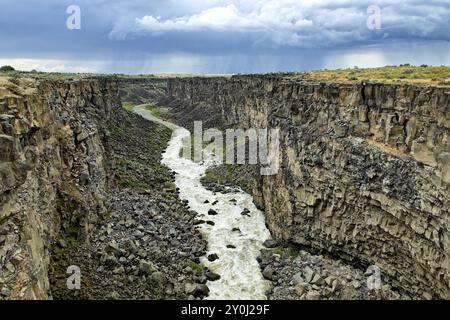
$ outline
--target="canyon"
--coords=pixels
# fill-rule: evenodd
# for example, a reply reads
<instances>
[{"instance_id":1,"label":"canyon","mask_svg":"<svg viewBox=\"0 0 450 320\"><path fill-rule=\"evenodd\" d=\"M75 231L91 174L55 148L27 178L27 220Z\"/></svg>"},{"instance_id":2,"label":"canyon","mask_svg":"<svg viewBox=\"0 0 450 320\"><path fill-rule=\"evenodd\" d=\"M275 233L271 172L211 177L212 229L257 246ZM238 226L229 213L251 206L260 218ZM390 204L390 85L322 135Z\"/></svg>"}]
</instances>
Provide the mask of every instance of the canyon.
<instances>
[{"instance_id":1,"label":"canyon","mask_svg":"<svg viewBox=\"0 0 450 320\"><path fill-rule=\"evenodd\" d=\"M161 163L170 137L170 130L123 109L122 105L148 103L166 108L171 121L190 130L194 120L201 120L204 128L280 128L281 167L275 175L261 176L258 166L210 167L205 177L220 176L205 183L217 189L220 183L240 187L252 196L255 204L264 214L267 226L278 247L295 248L298 259L319 260L318 264L331 265L336 261L363 274L369 266L377 266L392 288L411 298L430 299L450 299L450 88L409 84L390 84L370 82L323 82L290 73L223 77L97 77L55 80L43 79L23 79L3 80L0 91L0 283L1 297L10 299L87 298L205 298L209 293L204 274L212 275L200 262L209 250L196 225L197 212L181 199L174 173ZM82 267L83 281L92 288L77 294L65 289L67 260ZM265 261L261 269L267 280L269 267L275 269L286 258L268 247L268 255L277 261ZM314 274L308 271L300 276L314 282ZM318 297L299 290L299 296ZM323 282L336 283L326 278Z\"/></svg>"},{"instance_id":2,"label":"canyon","mask_svg":"<svg viewBox=\"0 0 450 320\"><path fill-rule=\"evenodd\" d=\"M449 298L449 236L448 232L449 202L449 165L450 93L448 88L440 88L372 83L344 84L317 83L306 79L283 76L237 76L230 79L181 79L169 81L167 95L173 98L172 104L179 110L180 119L193 114L195 118L209 118L209 114L202 110L219 110L224 124L244 128L280 128L282 157L281 169L277 175L264 177L253 174L244 183L265 212L267 223L274 237L321 252L326 252L363 266L377 265L391 278L395 286L404 288L423 297Z\"/></svg>"}]
</instances>

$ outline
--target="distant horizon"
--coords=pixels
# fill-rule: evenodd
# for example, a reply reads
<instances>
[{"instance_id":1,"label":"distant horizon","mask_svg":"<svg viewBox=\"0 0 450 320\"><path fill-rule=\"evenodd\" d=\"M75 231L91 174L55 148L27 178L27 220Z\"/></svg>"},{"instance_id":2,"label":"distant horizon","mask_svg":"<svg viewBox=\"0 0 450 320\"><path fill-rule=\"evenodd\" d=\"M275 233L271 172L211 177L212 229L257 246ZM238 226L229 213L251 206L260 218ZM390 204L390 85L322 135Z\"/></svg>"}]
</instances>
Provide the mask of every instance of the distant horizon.
<instances>
[{"instance_id":1,"label":"distant horizon","mask_svg":"<svg viewBox=\"0 0 450 320\"><path fill-rule=\"evenodd\" d=\"M409 63L416 65L450 65L450 4L439 0L423 0L379 1L375 3L371 0L314 1L272 0L213 0L209 1L189 0L160 1L136 0L131 2L94 0L25 0L19 4L14 0L3 0L0 15L0 65L10 65L25 71L96 73L150 74L171 73L196 74L252 74L349 68L356 65L362 68Z\"/></svg>"},{"instance_id":2,"label":"distant horizon","mask_svg":"<svg viewBox=\"0 0 450 320\"><path fill-rule=\"evenodd\" d=\"M4 58L0 57L0 65L11 65L17 70L29 72L33 70L50 73L81 73L104 74L125 74L129 75L152 74L184 74L217 75L254 74L303 72L312 71L346 69L357 67L362 68L378 68L388 66L397 66L408 63L414 66L426 65L433 66L450 66L450 42L433 41L429 43L414 46L424 46L434 48L425 53L422 49L422 54L418 54L417 50L407 50L410 54L402 54L402 49L395 55L392 50L390 55L370 52L372 51L361 52L362 48L352 48L357 51L336 52L330 50L326 52L327 62L319 62L315 59L296 59L296 56L289 56L285 58L278 56L272 56L267 60L262 59L262 61L271 61L272 66L264 66L264 62L260 64L254 62L250 65L227 67L223 67L221 63L215 63L224 59L218 57L204 57L204 67L196 67L196 63L188 62L183 67L173 61L178 59L159 57L155 59L158 63L158 67L139 66L127 60L120 61L112 60L92 60L88 59L83 61L64 59ZM197 60L194 56L181 56L179 60L184 61ZM246 56L237 61L253 60L254 56ZM151 63L155 58L150 58L141 63ZM318 52L317 56L324 53ZM232 56L226 58L232 60Z\"/></svg>"},{"instance_id":3,"label":"distant horizon","mask_svg":"<svg viewBox=\"0 0 450 320\"><path fill-rule=\"evenodd\" d=\"M206 73L194 72L190 73L178 72L144 73L133 73L101 72L87 72L65 71L61 72L57 71L31 70L24 70L16 68L13 64L4 64L0 63L0 67L5 66L10 66L14 68L16 72L31 73L62 74L73 75L91 75L132 76L140 77L151 76L205 76L209 77L220 76L251 75L281 74L291 74L313 72L329 71L367 69L379 69L389 67L403 67L407 66L414 67L450 67L450 65L440 65L424 64L416 65L405 62L405 63L394 65L385 65L377 67L361 67L356 65L352 67L328 69L326 68L322 69L306 70L280 71L259 72L249 73Z\"/></svg>"}]
</instances>

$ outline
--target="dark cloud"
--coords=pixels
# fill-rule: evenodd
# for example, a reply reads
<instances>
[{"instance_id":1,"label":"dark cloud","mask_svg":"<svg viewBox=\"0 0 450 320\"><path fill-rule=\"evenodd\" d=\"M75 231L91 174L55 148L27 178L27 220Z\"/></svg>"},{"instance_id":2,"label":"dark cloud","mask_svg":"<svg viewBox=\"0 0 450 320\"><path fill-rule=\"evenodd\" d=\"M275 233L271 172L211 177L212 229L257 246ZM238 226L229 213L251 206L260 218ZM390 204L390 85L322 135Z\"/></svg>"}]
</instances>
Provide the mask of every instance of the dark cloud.
<instances>
[{"instance_id":1,"label":"dark cloud","mask_svg":"<svg viewBox=\"0 0 450 320\"><path fill-rule=\"evenodd\" d=\"M140 72L173 71L179 67L180 71L217 72L254 72L299 69L312 69L348 65L348 55L358 56L360 64L370 66L383 63L391 64L395 61L415 60L419 63L448 64L448 54L437 50L448 50L450 23L450 2L443 0L380 0L376 2L381 10L381 30L367 29L367 8L375 2L371 0L325 0L321 1L277 0L140 0L130 1L108 0L27 0L3 0L0 15L0 61L15 59L42 60L42 68L50 69L51 61L67 61L60 64L61 68L74 68L113 72ZM73 4L81 6L82 30L67 30L66 25L66 8ZM409 49L398 45L404 43L422 48L420 59L414 59Z\"/></svg>"}]
</instances>

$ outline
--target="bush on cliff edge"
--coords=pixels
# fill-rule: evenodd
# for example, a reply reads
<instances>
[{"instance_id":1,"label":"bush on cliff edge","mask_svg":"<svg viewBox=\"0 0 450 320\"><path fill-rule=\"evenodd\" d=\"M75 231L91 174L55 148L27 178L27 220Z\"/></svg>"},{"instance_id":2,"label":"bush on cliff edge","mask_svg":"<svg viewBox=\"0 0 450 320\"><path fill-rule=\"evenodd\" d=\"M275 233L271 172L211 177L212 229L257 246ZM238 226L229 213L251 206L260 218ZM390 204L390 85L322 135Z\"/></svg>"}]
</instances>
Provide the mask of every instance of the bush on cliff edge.
<instances>
[{"instance_id":1,"label":"bush on cliff edge","mask_svg":"<svg viewBox=\"0 0 450 320\"><path fill-rule=\"evenodd\" d=\"M8 65L0 67L0 72L8 72L15 71L15 69L11 66Z\"/></svg>"}]
</instances>

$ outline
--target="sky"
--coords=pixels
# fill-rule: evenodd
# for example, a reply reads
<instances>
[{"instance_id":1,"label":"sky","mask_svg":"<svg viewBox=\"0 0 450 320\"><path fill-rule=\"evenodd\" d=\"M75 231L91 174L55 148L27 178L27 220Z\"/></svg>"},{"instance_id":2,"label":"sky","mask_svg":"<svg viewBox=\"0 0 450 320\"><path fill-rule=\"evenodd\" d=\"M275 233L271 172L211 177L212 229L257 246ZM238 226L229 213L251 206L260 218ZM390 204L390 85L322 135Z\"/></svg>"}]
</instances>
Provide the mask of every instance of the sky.
<instances>
[{"instance_id":1,"label":"sky","mask_svg":"<svg viewBox=\"0 0 450 320\"><path fill-rule=\"evenodd\" d=\"M450 0L261 0L12 0L1 0L0 21L0 65L12 64L16 69L63 72L89 72L143 74L148 73L255 73L362 67L373 67L406 63L436 65L450 65Z\"/></svg>"}]
</instances>

